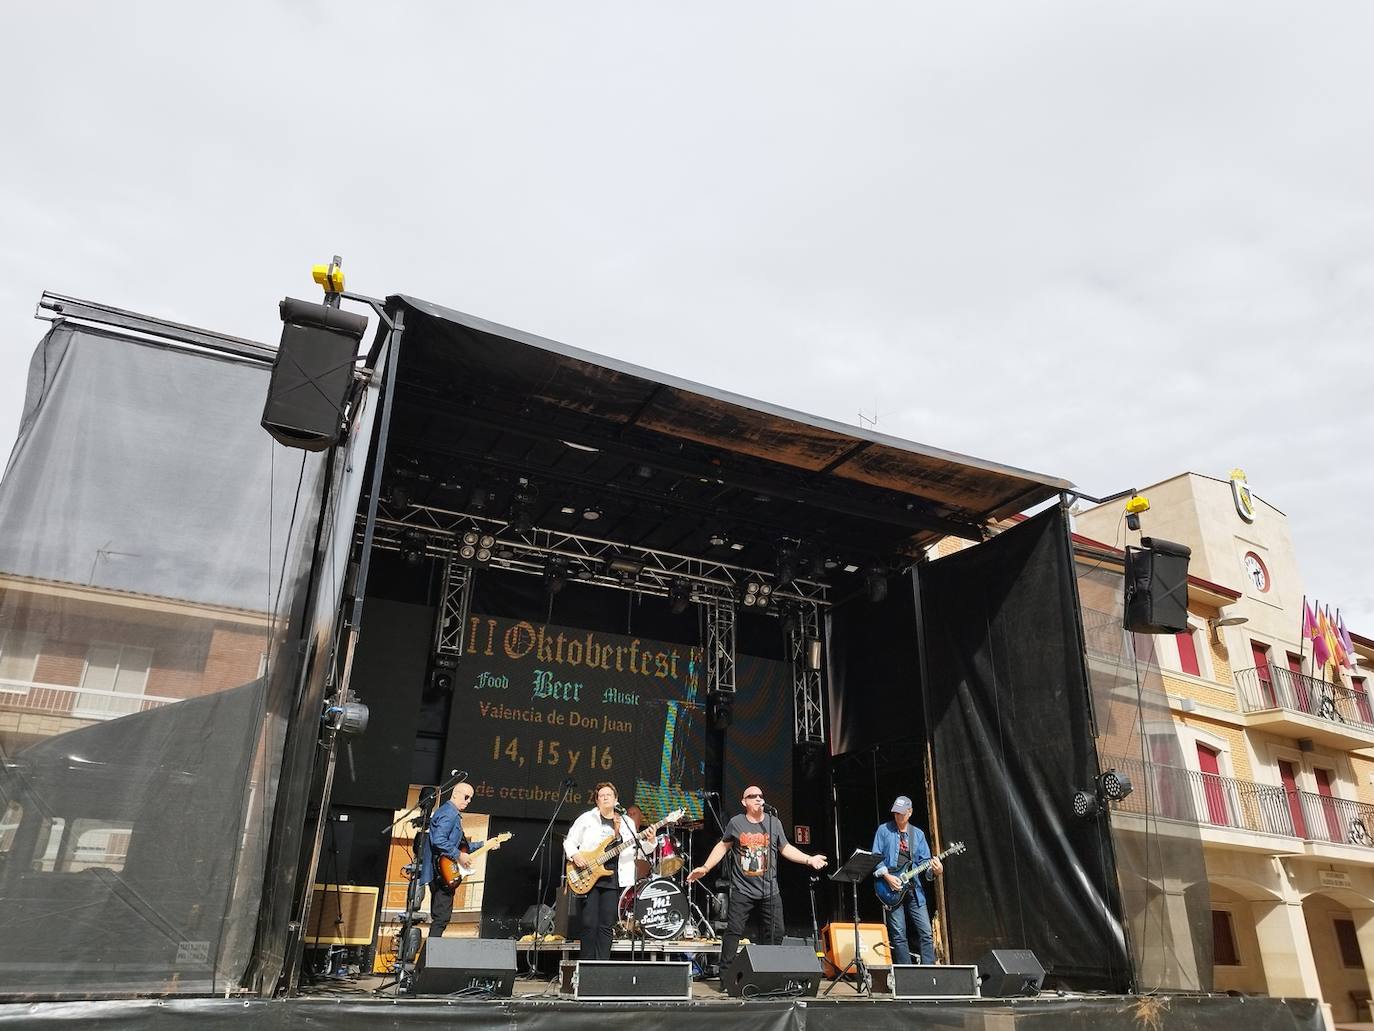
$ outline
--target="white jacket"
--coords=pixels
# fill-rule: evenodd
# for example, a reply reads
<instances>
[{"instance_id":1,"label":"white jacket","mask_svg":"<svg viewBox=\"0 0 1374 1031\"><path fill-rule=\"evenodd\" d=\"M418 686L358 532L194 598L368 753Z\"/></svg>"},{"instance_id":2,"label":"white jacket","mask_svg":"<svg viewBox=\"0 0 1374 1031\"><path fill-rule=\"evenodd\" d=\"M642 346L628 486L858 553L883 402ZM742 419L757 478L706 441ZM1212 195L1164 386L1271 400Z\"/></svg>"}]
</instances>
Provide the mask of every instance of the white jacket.
<instances>
[{"instance_id":1,"label":"white jacket","mask_svg":"<svg viewBox=\"0 0 1374 1031\"><path fill-rule=\"evenodd\" d=\"M598 809L593 808L579 816L572 824L564 842L564 851L569 860L577 853L587 851L597 847L608 834ZM635 871L636 847L632 842L618 856L618 878L621 888L630 887L635 883ZM621 838L634 838L637 834L633 823L622 813L618 818Z\"/></svg>"}]
</instances>

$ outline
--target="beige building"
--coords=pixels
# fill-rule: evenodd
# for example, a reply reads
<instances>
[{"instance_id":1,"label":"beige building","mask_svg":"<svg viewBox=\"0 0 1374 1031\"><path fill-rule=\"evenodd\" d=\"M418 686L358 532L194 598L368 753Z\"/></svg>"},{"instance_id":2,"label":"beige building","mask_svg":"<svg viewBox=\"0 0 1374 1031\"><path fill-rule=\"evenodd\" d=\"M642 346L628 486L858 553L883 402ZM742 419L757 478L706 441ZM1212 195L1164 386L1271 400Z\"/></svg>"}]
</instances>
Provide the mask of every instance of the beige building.
<instances>
[{"instance_id":1,"label":"beige building","mask_svg":"<svg viewBox=\"0 0 1374 1031\"><path fill-rule=\"evenodd\" d=\"M1303 638L1304 585L1284 513L1228 481L1188 472L1141 491L1152 506L1142 517L1142 533L1191 547L1188 633L1153 637L1154 649L1184 765L1144 765L1138 756L1102 756L1141 778L1148 775L1156 812L1166 820L1196 825L1203 847L1211 898L1215 989L1322 998L1336 1023L1369 1019L1368 1003L1374 986L1374 712L1369 693L1374 677L1374 641L1354 633L1356 669L1314 668L1311 642ZM1140 534L1125 529L1124 499L1076 515L1075 530L1110 553L1139 542Z\"/></svg>"}]
</instances>

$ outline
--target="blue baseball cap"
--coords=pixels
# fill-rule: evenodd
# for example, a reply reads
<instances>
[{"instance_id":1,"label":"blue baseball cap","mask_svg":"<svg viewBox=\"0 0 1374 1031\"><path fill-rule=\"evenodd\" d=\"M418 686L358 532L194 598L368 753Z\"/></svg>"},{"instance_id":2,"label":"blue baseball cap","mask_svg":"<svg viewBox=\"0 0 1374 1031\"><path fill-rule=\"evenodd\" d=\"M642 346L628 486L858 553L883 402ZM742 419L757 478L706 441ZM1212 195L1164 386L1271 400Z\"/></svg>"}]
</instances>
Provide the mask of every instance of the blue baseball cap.
<instances>
[{"instance_id":1,"label":"blue baseball cap","mask_svg":"<svg viewBox=\"0 0 1374 1031\"><path fill-rule=\"evenodd\" d=\"M905 795L901 795L896 798L891 807L891 811L895 813L900 812L911 812L914 808L911 799Z\"/></svg>"}]
</instances>

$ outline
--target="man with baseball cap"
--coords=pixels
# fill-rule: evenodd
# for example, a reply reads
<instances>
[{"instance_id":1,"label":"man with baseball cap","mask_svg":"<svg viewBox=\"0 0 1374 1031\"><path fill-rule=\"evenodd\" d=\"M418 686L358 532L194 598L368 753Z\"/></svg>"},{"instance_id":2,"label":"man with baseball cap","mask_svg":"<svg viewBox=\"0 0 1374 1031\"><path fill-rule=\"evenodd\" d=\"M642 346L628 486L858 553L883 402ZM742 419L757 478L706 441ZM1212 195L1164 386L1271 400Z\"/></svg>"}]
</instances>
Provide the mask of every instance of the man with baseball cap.
<instances>
[{"instance_id":1,"label":"man with baseball cap","mask_svg":"<svg viewBox=\"0 0 1374 1031\"><path fill-rule=\"evenodd\" d=\"M881 862L874 872L875 878L882 880L895 892L903 886L898 876L911 865L931 861L927 874L941 874L943 868L939 859L933 859L926 837L921 830L910 823L913 804L909 797L902 795L896 798L891 807L892 819L880 825L876 831L872 851L880 855ZM934 945L929 915L919 877L910 879L910 888L900 904L885 914L894 964L908 964L912 962L908 939L908 929L914 932L919 947L921 964L935 964Z\"/></svg>"}]
</instances>

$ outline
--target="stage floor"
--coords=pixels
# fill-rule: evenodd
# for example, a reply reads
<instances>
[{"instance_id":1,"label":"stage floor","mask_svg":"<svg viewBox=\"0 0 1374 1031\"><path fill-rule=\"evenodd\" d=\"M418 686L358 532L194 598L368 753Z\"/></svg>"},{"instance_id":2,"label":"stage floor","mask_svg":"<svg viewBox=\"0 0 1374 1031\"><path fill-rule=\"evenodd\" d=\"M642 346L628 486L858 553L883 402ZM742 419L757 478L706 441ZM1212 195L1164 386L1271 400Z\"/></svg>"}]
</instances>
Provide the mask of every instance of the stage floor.
<instances>
[{"instance_id":1,"label":"stage floor","mask_svg":"<svg viewBox=\"0 0 1374 1031\"><path fill-rule=\"evenodd\" d=\"M381 998L370 993L370 978L298 998L281 1000L203 999L142 999L56 1003L0 1004L0 1028L89 1029L103 1031L216 1031L233 1027L253 1031L397 1029L431 1027L527 1031L642 1031L646 1027L676 1031L909 1031L913 1028L971 1031L1181 1031L1323 1031L1322 1011L1315 1001L1222 996L1044 996L1020 1000L910 1001L853 998L739 1001L711 991L694 1000L668 1003L621 1003L576 1001L556 996L556 986L546 981L517 983L518 998L486 1001L423 997Z\"/></svg>"}]
</instances>

